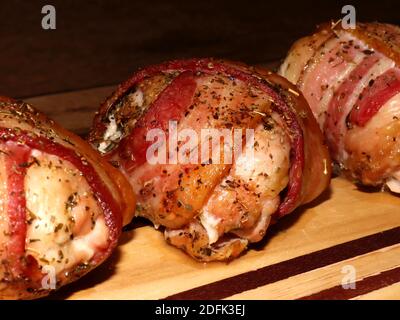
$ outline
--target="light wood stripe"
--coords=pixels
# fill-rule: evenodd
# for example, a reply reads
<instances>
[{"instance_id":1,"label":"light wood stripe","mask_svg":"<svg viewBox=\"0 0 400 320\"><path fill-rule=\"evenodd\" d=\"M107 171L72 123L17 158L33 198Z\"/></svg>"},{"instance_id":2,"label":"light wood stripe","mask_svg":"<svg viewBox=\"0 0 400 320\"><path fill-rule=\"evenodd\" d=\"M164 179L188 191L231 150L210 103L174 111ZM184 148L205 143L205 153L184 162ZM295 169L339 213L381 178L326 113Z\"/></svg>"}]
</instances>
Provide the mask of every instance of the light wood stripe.
<instances>
[{"instance_id":1,"label":"light wood stripe","mask_svg":"<svg viewBox=\"0 0 400 320\"><path fill-rule=\"evenodd\" d=\"M400 282L397 283L378 290L373 291L369 293L353 298L352 300L380 300L385 299L396 300L400 300Z\"/></svg>"},{"instance_id":2,"label":"light wood stripe","mask_svg":"<svg viewBox=\"0 0 400 320\"><path fill-rule=\"evenodd\" d=\"M350 299L358 296L384 287L400 281L400 266L392 269L382 271L377 274L372 275L364 278L356 282L353 290L344 290L342 286L339 285L301 298L301 300L329 300L334 299L339 300Z\"/></svg>"}]
</instances>

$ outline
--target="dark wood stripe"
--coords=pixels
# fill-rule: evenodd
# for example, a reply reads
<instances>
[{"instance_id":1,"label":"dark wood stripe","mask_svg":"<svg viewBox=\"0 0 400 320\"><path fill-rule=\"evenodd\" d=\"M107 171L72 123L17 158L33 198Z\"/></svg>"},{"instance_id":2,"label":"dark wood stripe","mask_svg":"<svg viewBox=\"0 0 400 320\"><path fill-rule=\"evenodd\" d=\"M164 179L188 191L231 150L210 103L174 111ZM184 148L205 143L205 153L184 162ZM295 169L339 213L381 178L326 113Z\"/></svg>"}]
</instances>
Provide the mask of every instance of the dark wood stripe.
<instances>
[{"instance_id":1,"label":"dark wood stripe","mask_svg":"<svg viewBox=\"0 0 400 320\"><path fill-rule=\"evenodd\" d=\"M300 298L299 300L340 300L349 299L374 291L388 286L396 283L400 281L400 267L385 271L379 274L368 277L356 282L354 289L345 289L340 285L315 293L311 295Z\"/></svg>"},{"instance_id":2,"label":"dark wood stripe","mask_svg":"<svg viewBox=\"0 0 400 320\"><path fill-rule=\"evenodd\" d=\"M258 287L273 283L287 278L351 258L396 244L400 242L400 227L396 227L391 229L350 241L294 258L271 265L252 271L241 274L175 294L164 299L168 300L189 299L223 299L242 292L254 289Z\"/></svg>"}]
</instances>

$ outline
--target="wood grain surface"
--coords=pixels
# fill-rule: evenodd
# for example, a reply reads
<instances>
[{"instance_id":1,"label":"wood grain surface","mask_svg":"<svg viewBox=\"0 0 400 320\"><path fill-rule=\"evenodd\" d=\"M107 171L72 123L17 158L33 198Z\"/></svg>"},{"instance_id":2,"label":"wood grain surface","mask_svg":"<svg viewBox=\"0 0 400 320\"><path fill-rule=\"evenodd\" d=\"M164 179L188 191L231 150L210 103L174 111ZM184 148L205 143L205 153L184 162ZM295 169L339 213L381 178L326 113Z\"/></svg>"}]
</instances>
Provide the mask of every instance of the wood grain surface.
<instances>
[{"instance_id":1,"label":"wood grain surface","mask_svg":"<svg viewBox=\"0 0 400 320\"><path fill-rule=\"evenodd\" d=\"M338 177L333 179L331 187L312 203L299 209L272 226L263 242L251 246L249 251L240 258L229 263L197 263L179 250L166 244L160 231L155 230L143 220L137 219L122 236L119 247L108 261L83 278L52 295L49 299L396 299L400 298L400 197L387 193L360 190L344 179ZM47 113L70 129L80 134L87 133L92 117L99 104L116 86L111 86L26 99L31 103ZM354 288L343 289L342 282L349 267L354 273Z\"/></svg>"},{"instance_id":2,"label":"wood grain surface","mask_svg":"<svg viewBox=\"0 0 400 320\"><path fill-rule=\"evenodd\" d=\"M353 185L341 178L335 178L330 189L317 201L287 217L271 228L270 232L262 243L253 246L245 255L229 263L197 263L182 252L166 244L161 233L148 226L140 226L124 233L119 247L109 261L79 281L64 288L51 298L58 299L252 299L342 299L399 298L400 269L400 223L399 214L400 198L386 193L368 193L357 190ZM342 289L343 268L349 266L355 270L355 289Z\"/></svg>"}]
</instances>

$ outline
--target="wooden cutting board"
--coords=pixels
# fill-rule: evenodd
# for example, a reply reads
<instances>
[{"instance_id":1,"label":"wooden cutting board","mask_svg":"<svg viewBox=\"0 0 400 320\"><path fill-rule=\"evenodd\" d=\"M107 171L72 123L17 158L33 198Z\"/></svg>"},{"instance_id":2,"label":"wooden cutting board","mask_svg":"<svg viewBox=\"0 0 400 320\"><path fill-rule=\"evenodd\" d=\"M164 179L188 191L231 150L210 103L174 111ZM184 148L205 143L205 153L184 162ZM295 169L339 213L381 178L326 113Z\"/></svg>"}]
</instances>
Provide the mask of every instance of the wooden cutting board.
<instances>
[{"instance_id":1,"label":"wooden cutting board","mask_svg":"<svg viewBox=\"0 0 400 320\"><path fill-rule=\"evenodd\" d=\"M123 233L119 247L109 260L82 279L62 289L50 298L57 299L268 299L400 299L400 197L388 193L361 191L342 178L334 178L330 188L315 201L291 214L272 227L264 241L255 245L242 257L229 263L202 263L196 262L177 249L166 244L163 239L163 234L140 220L134 222L131 229ZM114 87L103 87L88 90L36 97L26 100L45 112L68 128L82 135L88 131L94 112L105 97L110 94ZM346 290L342 284L348 285Z\"/></svg>"}]
</instances>

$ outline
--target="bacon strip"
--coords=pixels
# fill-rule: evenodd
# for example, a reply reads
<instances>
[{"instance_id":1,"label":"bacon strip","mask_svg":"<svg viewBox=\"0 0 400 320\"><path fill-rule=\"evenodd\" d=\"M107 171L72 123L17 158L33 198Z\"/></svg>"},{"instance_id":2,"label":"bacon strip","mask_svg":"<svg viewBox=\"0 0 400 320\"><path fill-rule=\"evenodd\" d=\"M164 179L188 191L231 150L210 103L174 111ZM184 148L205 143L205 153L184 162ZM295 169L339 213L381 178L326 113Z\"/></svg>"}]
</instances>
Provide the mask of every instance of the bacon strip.
<instances>
[{"instance_id":1,"label":"bacon strip","mask_svg":"<svg viewBox=\"0 0 400 320\"><path fill-rule=\"evenodd\" d=\"M343 135L346 118L349 112L349 107L346 108L352 96L352 94L355 90L359 82L378 60L376 56L372 55L364 58L364 59L351 73L342 83L335 92L329 104L327 112L328 116L324 124L324 131L329 142L330 149L335 158L339 151L339 146L342 133Z\"/></svg>"},{"instance_id":2,"label":"bacon strip","mask_svg":"<svg viewBox=\"0 0 400 320\"><path fill-rule=\"evenodd\" d=\"M6 169L8 174L7 181L8 200L7 207L7 211L9 219L9 225L10 239L7 245L7 254L10 260L9 266L14 276L18 276L24 273L24 268L23 259L25 252L26 226L26 208L24 179L26 171L26 167L23 165L27 162L30 153L30 149L23 145L18 145L14 143L6 143L6 150L7 154L6 159Z\"/></svg>"},{"instance_id":3,"label":"bacon strip","mask_svg":"<svg viewBox=\"0 0 400 320\"><path fill-rule=\"evenodd\" d=\"M391 69L378 77L370 86L365 88L361 95L360 102L354 107L349 116L350 122L358 126L364 126L379 110L389 100L398 93L400 92L400 70L396 67L395 69Z\"/></svg>"},{"instance_id":4,"label":"bacon strip","mask_svg":"<svg viewBox=\"0 0 400 320\"><path fill-rule=\"evenodd\" d=\"M172 81L164 91L160 94L144 116L139 120L135 127L127 137L120 142L119 150L121 158L126 159L125 166L129 172L146 161L146 150L152 143L146 140L146 135L148 131L154 128L158 128L164 131L168 129L168 121L173 120L178 121L192 101L196 85L191 72L183 72ZM131 159L132 154L136 156Z\"/></svg>"}]
</instances>

